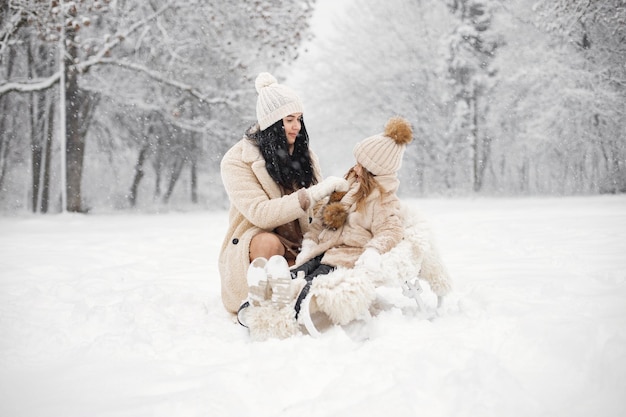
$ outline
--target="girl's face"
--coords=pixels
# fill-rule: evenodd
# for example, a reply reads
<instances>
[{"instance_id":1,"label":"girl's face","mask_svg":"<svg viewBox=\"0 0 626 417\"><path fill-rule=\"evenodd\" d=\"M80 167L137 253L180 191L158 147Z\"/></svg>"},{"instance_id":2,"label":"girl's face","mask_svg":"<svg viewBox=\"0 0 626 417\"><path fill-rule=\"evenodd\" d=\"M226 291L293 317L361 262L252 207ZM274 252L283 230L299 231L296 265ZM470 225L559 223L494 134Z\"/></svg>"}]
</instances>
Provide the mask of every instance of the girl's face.
<instances>
[{"instance_id":1,"label":"girl's face","mask_svg":"<svg viewBox=\"0 0 626 417\"><path fill-rule=\"evenodd\" d=\"M282 119L287 142L290 155L293 153L295 142L298 135L301 129L302 113L294 113L289 115Z\"/></svg>"}]
</instances>

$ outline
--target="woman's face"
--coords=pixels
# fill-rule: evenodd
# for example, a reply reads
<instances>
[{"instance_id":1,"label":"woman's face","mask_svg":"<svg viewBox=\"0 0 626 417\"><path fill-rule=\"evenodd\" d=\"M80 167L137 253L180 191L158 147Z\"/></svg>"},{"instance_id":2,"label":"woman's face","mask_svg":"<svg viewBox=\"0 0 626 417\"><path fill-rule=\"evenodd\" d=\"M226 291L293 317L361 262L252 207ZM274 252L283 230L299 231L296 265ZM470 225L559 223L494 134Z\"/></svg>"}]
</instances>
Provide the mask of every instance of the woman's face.
<instances>
[{"instance_id":1,"label":"woman's face","mask_svg":"<svg viewBox=\"0 0 626 417\"><path fill-rule=\"evenodd\" d=\"M293 152L296 139L301 129L302 113L293 113L283 118L283 125L287 141L289 151L290 155Z\"/></svg>"}]
</instances>

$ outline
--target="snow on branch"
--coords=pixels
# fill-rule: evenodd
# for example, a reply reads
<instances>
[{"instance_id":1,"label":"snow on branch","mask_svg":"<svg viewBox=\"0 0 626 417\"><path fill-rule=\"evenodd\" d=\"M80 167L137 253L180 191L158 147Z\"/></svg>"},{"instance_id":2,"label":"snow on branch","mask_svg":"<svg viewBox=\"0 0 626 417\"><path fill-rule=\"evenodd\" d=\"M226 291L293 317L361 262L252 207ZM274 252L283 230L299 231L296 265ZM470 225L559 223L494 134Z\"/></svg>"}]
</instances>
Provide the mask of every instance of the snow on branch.
<instances>
[{"instance_id":1,"label":"snow on branch","mask_svg":"<svg viewBox=\"0 0 626 417\"><path fill-rule=\"evenodd\" d=\"M103 58L98 62L101 64L106 64L113 65L132 70L146 74L155 80L190 94L205 103L210 104L229 104L229 100L226 98L217 98L209 99L209 94L203 92L190 85L178 81L167 78L157 71L152 70L142 65L136 63L111 59Z\"/></svg>"},{"instance_id":2,"label":"snow on branch","mask_svg":"<svg viewBox=\"0 0 626 417\"><path fill-rule=\"evenodd\" d=\"M0 28L0 55L2 55L9 44L9 40L26 21L23 15L24 13L23 9L18 9L13 15L7 17L9 11L5 11L3 17L0 21L3 27ZM7 22L5 25L5 21Z\"/></svg>"},{"instance_id":3,"label":"snow on branch","mask_svg":"<svg viewBox=\"0 0 626 417\"><path fill-rule=\"evenodd\" d=\"M0 96L13 91L22 92L27 92L40 91L45 90L51 87L59 81L60 77L60 72L58 72L53 75L47 78L41 79L37 79L33 81L24 83L18 82L11 82L0 84Z\"/></svg>"},{"instance_id":4,"label":"snow on branch","mask_svg":"<svg viewBox=\"0 0 626 417\"><path fill-rule=\"evenodd\" d=\"M153 20L170 8L176 4L176 0L170 0L163 6L150 15L141 20L136 22L132 25L124 32L111 37L111 40L107 41L97 54L82 63L77 64L77 69L81 72L85 72L92 66L104 61L106 56L113 48L117 46L132 33L144 26L149 22Z\"/></svg>"}]
</instances>

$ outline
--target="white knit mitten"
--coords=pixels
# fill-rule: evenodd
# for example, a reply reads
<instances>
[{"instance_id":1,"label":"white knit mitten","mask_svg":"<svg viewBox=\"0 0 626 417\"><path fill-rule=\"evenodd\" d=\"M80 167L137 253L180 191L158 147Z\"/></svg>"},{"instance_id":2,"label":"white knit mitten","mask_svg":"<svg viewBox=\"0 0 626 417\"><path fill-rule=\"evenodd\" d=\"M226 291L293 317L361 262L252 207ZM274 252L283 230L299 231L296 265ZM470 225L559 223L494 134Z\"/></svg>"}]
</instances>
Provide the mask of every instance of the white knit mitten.
<instances>
[{"instance_id":1,"label":"white knit mitten","mask_svg":"<svg viewBox=\"0 0 626 417\"><path fill-rule=\"evenodd\" d=\"M308 188L307 190L312 204L331 194L335 191L347 191L349 187L348 181L343 178L331 176L321 182Z\"/></svg>"},{"instance_id":2,"label":"white knit mitten","mask_svg":"<svg viewBox=\"0 0 626 417\"><path fill-rule=\"evenodd\" d=\"M302 242L300 251L295 260L295 265L300 265L310 259L316 244L313 240L304 238Z\"/></svg>"},{"instance_id":3,"label":"white knit mitten","mask_svg":"<svg viewBox=\"0 0 626 417\"><path fill-rule=\"evenodd\" d=\"M355 264L356 267L361 267L366 269L371 272L377 272L381 271L381 256L379 252L375 249L370 247L365 250L358 259Z\"/></svg>"}]
</instances>

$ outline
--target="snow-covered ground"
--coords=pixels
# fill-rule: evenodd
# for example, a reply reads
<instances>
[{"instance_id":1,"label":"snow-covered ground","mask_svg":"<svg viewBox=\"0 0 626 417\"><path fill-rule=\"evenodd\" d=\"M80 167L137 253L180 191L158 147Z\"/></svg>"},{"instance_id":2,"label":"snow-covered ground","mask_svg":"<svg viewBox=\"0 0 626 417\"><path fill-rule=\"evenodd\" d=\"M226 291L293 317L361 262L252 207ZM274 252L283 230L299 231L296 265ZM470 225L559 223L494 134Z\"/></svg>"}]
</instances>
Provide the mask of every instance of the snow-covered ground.
<instances>
[{"instance_id":1,"label":"snow-covered ground","mask_svg":"<svg viewBox=\"0 0 626 417\"><path fill-rule=\"evenodd\" d=\"M442 316L431 321L401 314L399 309L384 312L369 324L367 341L336 327L316 339L305 335L282 341L250 342L244 329L236 325L221 305L216 261L227 219L226 212L23 216L0 218L0 415L9 417L186 416L474 416L625 416L626 410L626 195L600 197L412 200L431 220L445 262L454 278L455 292L448 298Z\"/></svg>"}]
</instances>

